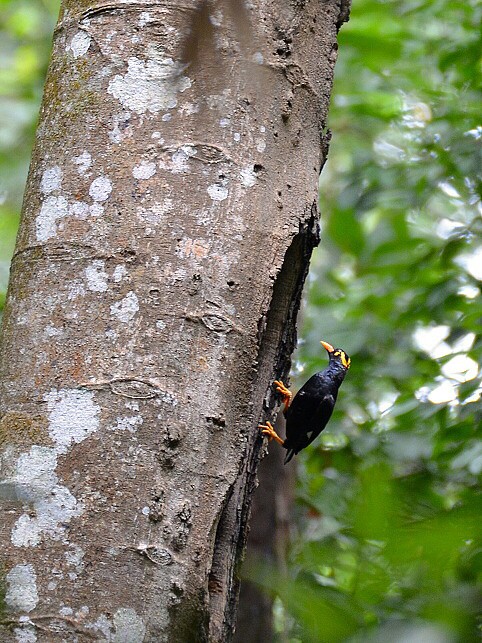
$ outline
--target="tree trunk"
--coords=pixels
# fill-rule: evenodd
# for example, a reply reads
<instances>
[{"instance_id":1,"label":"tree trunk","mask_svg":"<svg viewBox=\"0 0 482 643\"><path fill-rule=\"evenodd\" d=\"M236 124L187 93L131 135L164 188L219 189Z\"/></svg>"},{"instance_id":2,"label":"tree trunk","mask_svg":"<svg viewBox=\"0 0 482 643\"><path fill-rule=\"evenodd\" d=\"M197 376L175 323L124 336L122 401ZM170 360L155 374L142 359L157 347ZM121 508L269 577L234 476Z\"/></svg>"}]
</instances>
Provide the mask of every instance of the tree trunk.
<instances>
[{"instance_id":1,"label":"tree trunk","mask_svg":"<svg viewBox=\"0 0 482 643\"><path fill-rule=\"evenodd\" d=\"M234 627L237 592L237 568L244 548L248 511L263 443L256 425L277 402L270 387L274 377L285 377L295 337L295 319L312 248L317 242L317 180L328 142L323 134L336 54L336 33L348 7L339 0L292 2L286 0L212 3L115 1L102 4L65 0L57 26L4 316L0 373L2 544L0 571L2 641L89 641L138 642L229 641Z\"/></svg>"},{"instance_id":2,"label":"tree trunk","mask_svg":"<svg viewBox=\"0 0 482 643\"><path fill-rule=\"evenodd\" d=\"M291 518L294 501L295 468L283 465L286 453L283 449L274 448L269 458L265 458L260 464L258 471L259 486L253 495L245 559L243 564L236 629L233 643L271 643L274 637L273 626L273 599L265 593L253 582L249 580L250 571L260 565L274 569L282 573L286 573L289 538L293 523ZM279 435L284 435L284 418L280 413L275 428ZM284 634L278 634L278 641L289 640Z\"/></svg>"}]
</instances>

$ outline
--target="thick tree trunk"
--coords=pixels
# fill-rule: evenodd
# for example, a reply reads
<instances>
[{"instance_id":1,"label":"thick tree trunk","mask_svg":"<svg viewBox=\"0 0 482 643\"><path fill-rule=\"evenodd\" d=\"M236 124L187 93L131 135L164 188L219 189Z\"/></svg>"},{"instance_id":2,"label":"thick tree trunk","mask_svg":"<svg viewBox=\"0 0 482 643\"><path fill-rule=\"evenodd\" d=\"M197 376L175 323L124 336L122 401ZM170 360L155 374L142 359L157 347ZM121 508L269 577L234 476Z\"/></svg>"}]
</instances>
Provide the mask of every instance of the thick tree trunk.
<instances>
[{"instance_id":1,"label":"thick tree trunk","mask_svg":"<svg viewBox=\"0 0 482 643\"><path fill-rule=\"evenodd\" d=\"M336 54L336 33L346 7L340 0L293 2L282 0L213 3L116 1L107 3L65 0L56 32L5 311L0 369L1 533L0 587L5 589L0 613L2 641L226 641L231 637L235 619L237 568L245 543L247 518L262 442L256 424L275 403L269 386L273 378L286 376L295 333L294 324L312 247L317 241L316 199L318 175L326 147L323 134Z\"/></svg>"}]
</instances>

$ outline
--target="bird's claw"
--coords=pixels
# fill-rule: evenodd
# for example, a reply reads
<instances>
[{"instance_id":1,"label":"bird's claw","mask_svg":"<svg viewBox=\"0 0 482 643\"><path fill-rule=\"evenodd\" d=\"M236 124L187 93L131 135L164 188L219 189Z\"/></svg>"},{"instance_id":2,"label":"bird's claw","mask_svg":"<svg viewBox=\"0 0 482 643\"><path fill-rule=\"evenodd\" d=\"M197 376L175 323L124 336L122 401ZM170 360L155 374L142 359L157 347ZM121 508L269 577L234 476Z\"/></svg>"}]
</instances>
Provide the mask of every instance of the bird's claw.
<instances>
[{"instance_id":1,"label":"bird's claw","mask_svg":"<svg viewBox=\"0 0 482 643\"><path fill-rule=\"evenodd\" d=\"M276 387L277 392L279 392L283 397L287 396L291 397L291 393L281 380L276 380L275 379L274 384Z\"/></svg>"},{"instance_id":2,"label":"bird's claw","mask_svg":"<svg viewBox=\"0 0 482 643\"><path fill-rule=\"evenodd\" d=\"M258 429L262 429L262 434L268 437L268 438L270 442L273 438L274 439L280 444L284 444L284 440L278 435L272 425L268 420L266 424L267 425L258 425Z\"/></svg>"},{"instance_id":3,"label":"bird's claw","mask_svg":"<svg viewBox=\"0 0 482 643\"><path fill-rule=\"evenodd\" d=\"M281 380L274 380L274 384L276 387L276 391L282 396L283 402L285 405L284 411L286 411L290 404L291 403L292 395L291 391L287 388Z\"/></svg>"}]
</instances>

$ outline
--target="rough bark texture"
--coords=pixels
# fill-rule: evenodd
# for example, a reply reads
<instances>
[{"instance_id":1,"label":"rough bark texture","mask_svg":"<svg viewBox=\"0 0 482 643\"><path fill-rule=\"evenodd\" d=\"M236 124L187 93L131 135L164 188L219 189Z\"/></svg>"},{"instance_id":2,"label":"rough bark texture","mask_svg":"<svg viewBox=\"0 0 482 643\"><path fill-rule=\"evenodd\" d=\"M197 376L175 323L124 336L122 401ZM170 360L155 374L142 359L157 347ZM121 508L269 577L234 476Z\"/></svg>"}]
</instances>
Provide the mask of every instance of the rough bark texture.
<instances>
[{"instance_id":1,"label":"rough bark texture","mask_svg":"<svg viewBox=\"0 0 482 643\"><path fill-rule=\"evenodd\" d=\"M285 377L295 337L294 324L311 251L317 240L317 179L326 149L324 127L336 54L336 33L347 6L339 1L254 0L245 6L232 1L199 4L192 0L164 2L65 0L57 26L4 317L0 371L1 538L0 573L1 641L98 641L129 642L229 641L235 624L237 569L244 547L248 514L262 442L256 427L265 410L275 405L269 386L274 377Z\"/></svg>"}]
</instances>

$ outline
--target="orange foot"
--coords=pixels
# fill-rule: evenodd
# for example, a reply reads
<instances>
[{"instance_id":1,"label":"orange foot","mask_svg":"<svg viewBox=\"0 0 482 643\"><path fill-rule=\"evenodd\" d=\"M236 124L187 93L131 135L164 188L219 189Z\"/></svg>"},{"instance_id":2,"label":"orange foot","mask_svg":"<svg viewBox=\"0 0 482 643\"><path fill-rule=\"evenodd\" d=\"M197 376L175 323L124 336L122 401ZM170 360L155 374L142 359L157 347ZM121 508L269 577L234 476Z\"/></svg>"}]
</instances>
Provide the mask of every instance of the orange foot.
<instances>
[{"instance_id":1,"label":"orange foot","mask_svg":"<svg viewBox=\"0 0 482 643\"><path fill-rule=\"evenodd\" d=\"M262 434L267 436L269 440L274 439L280 444L282 445L284 444L284 440L277 434L272 425L269 421L264 425L259 425L258 428L263 429Z\"/></svg>"},{"instance_id":2,"label":"orange foot","mask_svg":"<svg viewBox=\"0 0 482 643\"><path fill-rule=\"evenodd\" d=\"M283 413L288 409L292 399L292 393L287 388L281 380L274 380L274 384L278 393L282 396L282 400L284 404Z\"/></svg>"}]
</instances>

